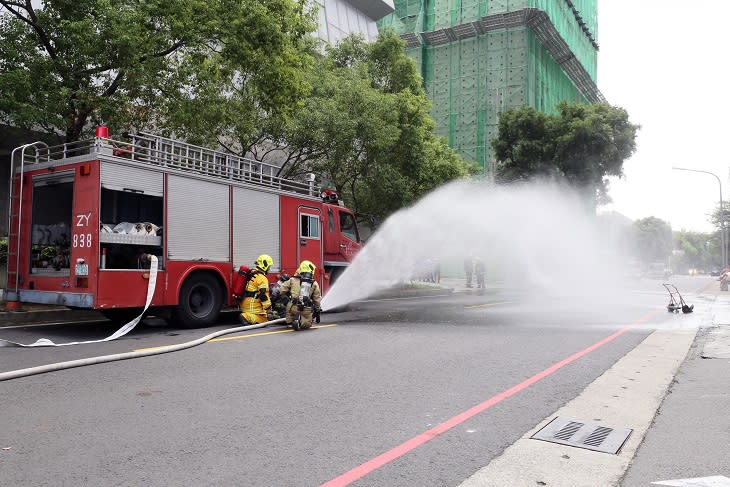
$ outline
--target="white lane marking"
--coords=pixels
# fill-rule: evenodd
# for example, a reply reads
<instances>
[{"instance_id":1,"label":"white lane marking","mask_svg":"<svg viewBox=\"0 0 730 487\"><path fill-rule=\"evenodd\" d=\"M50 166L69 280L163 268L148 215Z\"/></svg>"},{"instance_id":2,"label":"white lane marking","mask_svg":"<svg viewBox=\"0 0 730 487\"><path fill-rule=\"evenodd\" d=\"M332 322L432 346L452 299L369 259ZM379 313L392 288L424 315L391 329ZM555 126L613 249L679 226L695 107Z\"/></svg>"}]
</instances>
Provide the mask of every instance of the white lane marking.
<instances>
[{"instance_id":1,"label":"white lane marking","mask_svg":"<svg viewBox=\"0 0 730 487\"><path fill-rule=\"evenodd\" d=\"M478 308L483 307L488 307L505 304L509 304L513 303L509 301L504 301L502 302L495 302L477 305L465 306L463 307L466 309Z\"/></svg>"},{"instance_id":2,"label":"white lane marking","mask_svg":"<svg viewBox=\"0 0 730 487\"><path fill-rule=\"evenodd\" d=\"M680 479L652 482L652 485L658 485L680 487L730 487L730 478L723 476L710 476L712 477L694 478Z\"/></svg>"}]
</instances>

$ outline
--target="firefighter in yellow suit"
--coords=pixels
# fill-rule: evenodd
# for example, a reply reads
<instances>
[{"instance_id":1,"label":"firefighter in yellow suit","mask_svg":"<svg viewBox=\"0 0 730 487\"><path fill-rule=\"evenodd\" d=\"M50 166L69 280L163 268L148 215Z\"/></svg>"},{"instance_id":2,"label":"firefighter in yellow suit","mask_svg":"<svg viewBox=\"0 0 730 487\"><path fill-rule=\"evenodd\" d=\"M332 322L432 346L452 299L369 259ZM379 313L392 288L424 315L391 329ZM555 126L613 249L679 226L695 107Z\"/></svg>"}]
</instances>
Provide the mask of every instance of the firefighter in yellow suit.
<instances>
[{"instance_id":1,"label":"firefighter in yellow suit","mask_svg":"<svg viewBox=\"0 0 730 487\"><path fill-rule=\"evenodd\" d=\"M257 324L272 320L271 308L272 304L270 299L267 273L273 264L273 260L271 256L263 254L256 259L254 269L253 269L245 287L243 295L243 300L240 307L241 311L241 320L242 324Z\"/></svg>"},{"instance_id":2,"label":"firefighter in yellow suit","mask_svg":"<svg viewBox=\"0 0 730 487\"><path fill-rule=\"evenodd\" d=\"M321 302L321 291L319 285L315 279L315 275L316 267L311 261L305 260L301 262L297 271L289 280L280 285L280 291L282 295L288 295L290 298L286 310L286 324L293 327L295 330L311 328L313 319L319 324L319 318Z\"/></svg>"}]
</instances>

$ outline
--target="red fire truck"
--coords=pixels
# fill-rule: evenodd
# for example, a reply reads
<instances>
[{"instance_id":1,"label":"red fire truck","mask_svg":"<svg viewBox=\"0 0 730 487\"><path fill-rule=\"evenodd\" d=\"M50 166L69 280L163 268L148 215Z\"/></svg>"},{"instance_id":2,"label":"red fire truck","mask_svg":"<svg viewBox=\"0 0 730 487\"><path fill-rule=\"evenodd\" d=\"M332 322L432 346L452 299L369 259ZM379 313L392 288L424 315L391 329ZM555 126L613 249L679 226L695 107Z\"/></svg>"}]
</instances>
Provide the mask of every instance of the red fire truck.
<instances>
[{"instance_id":1,"label":"red fire truck","mask_svg":"<svg viewBox=\"0 0 730 487\"><path fill-rule=\"evenodd\" d=\"M72 308L99 310L111 319L121 321L136 316L144 307L151 270L148 255L157 255L157 278L150 312L171 318L175 324L193 327L214 323L222 308L235 305L230 290L238 265L252 265L259 253L273 256L272 280L281 272L294 273L300 260L307 259L318 265L317 277L324 293L361 247L355 217L330 190L319 194L312 174L304 181L280 178L277 166L145 133L128 135L125 141L110 140L106 127L98 127L94 139L49 147L39 142L16 147L11 156L8 231L8 277L5 297L10 308L25 303L59 304Z\"/></svg>"}]
</instances>

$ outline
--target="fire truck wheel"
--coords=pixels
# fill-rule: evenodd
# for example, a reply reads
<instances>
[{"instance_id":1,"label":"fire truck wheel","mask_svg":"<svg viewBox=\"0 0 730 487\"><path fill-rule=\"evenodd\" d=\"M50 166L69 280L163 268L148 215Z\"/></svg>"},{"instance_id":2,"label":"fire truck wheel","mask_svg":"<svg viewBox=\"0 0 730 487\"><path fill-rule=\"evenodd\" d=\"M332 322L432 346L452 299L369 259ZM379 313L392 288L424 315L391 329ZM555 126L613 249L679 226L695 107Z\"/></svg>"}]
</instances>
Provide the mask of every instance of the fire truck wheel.
<instances>
[{"instance_id":1,"label":"fire truck wheel","mask_svg":"<svg viewBox=\"0 0 730 487\"><path fill-rule=\"evenodd\" d=\"M194 274L187 278L181 289L179 305L175 309L173 320L173 324L191 328L203 327L215 323L219 315L223 300L221 287L216 278L209 274Z\"/></svg>"},{"instance_id":2,"label":"fire truck wheel","mask_svg":"<svg viewBox=\"0 0 730 487\"><path fill-rule=\"evenodd\" d=\"M102 315L113 323L117 325L124 325L128 323L138 316L142 312L142 308L121 308L117 309L110 309L102 310L101 313Z\"/></svg>"}]
</instances>

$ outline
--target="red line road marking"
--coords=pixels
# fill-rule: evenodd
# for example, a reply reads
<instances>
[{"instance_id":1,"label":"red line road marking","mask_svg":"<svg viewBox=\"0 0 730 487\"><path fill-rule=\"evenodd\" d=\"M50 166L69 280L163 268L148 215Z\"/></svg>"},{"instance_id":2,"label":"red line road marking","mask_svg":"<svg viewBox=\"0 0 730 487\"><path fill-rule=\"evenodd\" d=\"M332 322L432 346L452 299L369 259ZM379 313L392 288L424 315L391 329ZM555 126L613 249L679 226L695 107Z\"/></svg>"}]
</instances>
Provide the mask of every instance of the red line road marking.
<instances>
[{"instance_id":1,"label":"red line road marking","mask_svg":"<svg viewBox=\"0 0 730 487\"><path fill-rule=\"evenodd\" d=\"M627 326L586 348L569 356L518 384L455 416L391 449L380 455L321 485L320 487L344 487L398 458L471 418L551 375L563 367L592 352L622 335L633 327L648 320L661 310L655 310Z\"/></svg>"}]
</instances>

